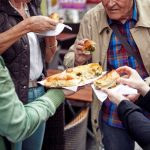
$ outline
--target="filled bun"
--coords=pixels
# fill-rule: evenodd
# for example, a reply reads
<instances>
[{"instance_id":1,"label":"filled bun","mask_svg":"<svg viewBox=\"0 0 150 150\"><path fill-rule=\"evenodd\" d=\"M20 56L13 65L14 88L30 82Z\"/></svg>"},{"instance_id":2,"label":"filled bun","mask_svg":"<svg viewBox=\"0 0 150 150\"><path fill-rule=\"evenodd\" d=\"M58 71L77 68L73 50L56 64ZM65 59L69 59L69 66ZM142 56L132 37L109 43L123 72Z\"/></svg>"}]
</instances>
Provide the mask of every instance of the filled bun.
<instances>
[{"instance_id":1,"label":"filled bun","mask_svg":"<svg viewBox=\"0 0 150 150\"><path fill-rule=\"evenodd\" d=\"M94 52L96 47L95 48L96 44L94 41L87 39L89 40L85 40L84 43L83 53L88 54L92 54L90 53Z\"/></svg>"},{"instance_id":2,"label":"filled bun","mask_svg":"<svg viewBox=\"0 0 150 150\"><path fill-rule=\"evenodd\" d=\"M50 14L49 17L54 20L57 21L61 20L60 19L60 17L58 13L54 12Z\"/></svg>"}]
</instances>

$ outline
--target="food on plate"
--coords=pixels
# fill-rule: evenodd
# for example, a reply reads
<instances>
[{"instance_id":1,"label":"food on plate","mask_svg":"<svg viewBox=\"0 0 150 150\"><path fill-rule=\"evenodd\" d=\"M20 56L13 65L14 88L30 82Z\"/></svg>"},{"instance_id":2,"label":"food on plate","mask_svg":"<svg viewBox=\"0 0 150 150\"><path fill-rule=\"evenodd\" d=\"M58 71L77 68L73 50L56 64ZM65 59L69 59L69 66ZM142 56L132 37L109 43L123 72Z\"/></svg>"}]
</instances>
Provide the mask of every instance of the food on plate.
<instances>
[{"instance_id":1,"label":"food on plate","mask_svg":"<svg viewBox=\"0 0 150 150\"><path fill-rule=\"evenodd\" d=\"M54 75L50 76L43 81L44 82L44 86L49 87L67 87L83 85L88 81L91 79L93 79L101 75L102 73L102 66L101 66L97 63L90 63L92 64L83 65L72 68L69 68L64 71L61 73Z\"/></svg>"},{"instance_id":2,"label":"food on plate","mask_svg":"<svg viewBox=\"0 0 150 150\"><path fill-rule=\"evenodd\" d=\"M98 79L94 81L94 85L96 89L107 88L112 88L116 86L117 84L116 80L121 77L120 76L116 71L117 70L113 70L105 74L101 77Z\"/></svg>"},{"instance_id":3,"label":"food on plate","mask_svg":"<svg viewBox=\"0 0 150 150\"><path fill-rule=\"evenodd\" d=\"M96 47L95 48L96 44L94 41L88 39L84 41L83 53L88 54L92 54L90 53L94 52Z\"/></svg>"},{"instance_id":4,"label":"food on plate","mask_svg":"<svg viewBox=\"0 0 150 150\"><path fill-rule=\"evenodd\" d=\"M102 71L102 66L101 66L97 63L90 63L90 64L78 66L73 68L70 68L65 71L68 73L73 74L82 78L82 81L85 81L89 79L92 79L101 75L103 70Z\"/></svg>"},{"instance_id":5,"label":"food on plate","mask_svg":"<svg viewBox=\"0 0 150 150\"><path fill-rule=\"evenodd\" d=\"M54 12L49 15L50 18L56 20L54 21L59 21L60 19L60 17L58 13Z\"/></svg>"},{"instance_id":6,"label":"food on plate","mask_svg":"<svg viewBox=\"0 0 150 150\"><path fill-rule=\"evenodd\" d=\"M53 75L47 78L44 82L44 86L49 87L67 87L74 86L78 85L81 81L81 78L76 76L75 75L63 72L55 75Z\"/></svg>"}]
</instances>

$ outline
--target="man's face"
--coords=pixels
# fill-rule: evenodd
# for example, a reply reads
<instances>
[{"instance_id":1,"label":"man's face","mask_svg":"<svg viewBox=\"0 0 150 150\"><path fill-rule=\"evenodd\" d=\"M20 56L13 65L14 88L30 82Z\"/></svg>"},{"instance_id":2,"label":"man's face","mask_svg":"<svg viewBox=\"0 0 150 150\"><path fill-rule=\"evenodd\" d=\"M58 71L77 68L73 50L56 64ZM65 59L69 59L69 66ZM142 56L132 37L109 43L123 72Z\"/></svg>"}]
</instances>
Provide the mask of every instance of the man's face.
<instances>
[{"instance_id":1,"label":"man's face","mask_svg":"<svg viewBox=\"0 0 150 150\"><path fill-rule=\"evenodd\" d=\"M121 21L125 20L131 15L133 4L133 0L101 0L104 7L106 11L106 12L110 19Z\"/></svg>"}]
</instances>

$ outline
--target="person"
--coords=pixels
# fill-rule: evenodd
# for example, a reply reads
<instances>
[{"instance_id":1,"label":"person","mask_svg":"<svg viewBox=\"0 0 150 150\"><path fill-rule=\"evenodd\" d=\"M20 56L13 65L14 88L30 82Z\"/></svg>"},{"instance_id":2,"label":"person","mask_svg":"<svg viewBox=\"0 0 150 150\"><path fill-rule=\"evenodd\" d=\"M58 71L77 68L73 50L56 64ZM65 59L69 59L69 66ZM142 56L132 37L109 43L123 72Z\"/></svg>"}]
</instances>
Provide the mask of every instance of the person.
<instances>
[{"instance_id":1,"label":"person","mask_svg":"<svg viewBox=\"0 0 150 150\"><path fill-rule=\"evenodd\" d=\"M144 113L143 110L148 110L146 111L150 112L150 87L146 84L135 70L129 67L125 66L126 67L121 67L117 69L118 73L124 73L128 75L129 76L128 79L124 78L120 78L118 81L119 83L124 84L136 89L141 96L139 98L136 102L136 104L132 102L132 99L130 99L130 95L128 96L127 96L114 92L110 89L102 89L102 91L106 93L111 101L117 105L118 107L118 109L117 109L119 117L122 121L124 126L131 137L136 141L137 141L140 146L145 150L147 149L148 150L150 149L150 120L148 119L147 118Z\"/></svg>"},{"instance_id":2,"label":"person","mask_svg":"<svg viewBox=\"0 0 150 150\"><path fill-rule=\"evenodd\" d=\"M87 12L81 20L79 32L76 39L74 44L70 48L68 52L64 58L64 65L67 67L72 67L74 66L92 62L98 62L102 65L103 69L109 71L109 70L118 68L118 67L126 65L136 69L142 78L147 78L147 82L149 82L150 66L149 58L150 54L148 51L148 47L150 46L150 21L148 16L150 8L150 1L144 0L101 0L101 2ZM106 150L134 150L134 142L127 133L118 117L117 113L117 109L116 105L111 102L107 99L103 104L100 103L94 95L91 108L92 122L93 130L96 136L97 146L99 143L101 137ZM135 56L128 54L127 50L116 35L112 28L112 24L116 26L124 37L125 37L132 48L134 53L141 59L138 62ZM92 54L88 55L83 54L82 51L85 38L93 40L96 44L96 50ZM103 138L101 136L100 132L102 130Z\"/></svg>"},{"instance_id":3,"label":"person","mask_svg":"<svg viewBox=\"0 0 150 150\"><path fill-rule=\"evenodd\" d=\"M54 114L61 103L63 102L64 98L64 94L67 95L73 94L65 90L61 91L62 90L49 90L42 96L38 98L33 102L29 104L23 105L21 101L20 101L16 92L14 84L6 67L2 57L0 56L0 92L0 102L1 100L0 109L1 114L0 117L0 149L3 150L10 149L14 150L16 145L12 143L10 146L5 139L5 137L11 141L12 142L17 142L26 138L33 134L40 125L40 124L48 119L48 117L54 115ZM0 54L1 54L21 37L28 32L41 32L51 28L51 29L55 29L56 25L56 23L52 21L52 20L45 16L33 16L22 21L10 29L4 32L0 33Z\"/></svg>"},{"instance_id":4,"label":"person","mask_svg":"<svg viewBox=\"0 0 150 150\"><path fill-rule=\"evenodd\" d=\"M48 90L44 95L38 98L34 102L27 104L23 105L23 104L19 99L15 91L14 83L13 82L3 60L1 56L0 57L0 108L0 138L0 150L6 150L6 147L10 150L10 149L14 150L15 149L14 144L11 145L11 149L10 147L8 148L7 146L9 145L5 145L4 141L4 137L5 137L12 142L17 142L26 138L33 134L40 125L40 124L48 119L48 117L53 116L56 111L56 110L63 101L65 99L64 94L67 95L71 92L54 89Z\"/></svg>"},{"instance_id":5,"label":"person","mask_svg":"<svg viewBox=\"0 0 150 150\"><path fill-rule=\"evenodd\" d=\"M4 60L12 78L14 82L16 91L20 100L25 104L29 103L33 101L37 98L45 93L45 88L41 85L36 83L42 80L46 75L46 62L48 63L54 55L57 47L57 43L56 36L48 37L44 39L44 38L36 34L36 30L37 26L45 27L43 30L51 30L55 29L58 22L51 19L48 20L50 21L46 21L48 18L45 17L45 21L44 19L39 16L39 18L31 18L36 21L35 23L30 25L23 22L20 26L20 32L15 35L13 34L15 42L10 46L5 49L5 51L1 51L1 54ZM33 1L27 0L1 0L0 3L0 32L3 32L13 27L24 20L28 19L32 16L40 15L39 7L41 1L31 0ZM30 137L24 141L16 144L16 150L27 149L32 149L41 150L44 135L45 127L45 122L42 122L36 132ZM30 32L28 28L33 28ZM40 19L38 23L36 19ZM45 22L47 25L43 26ZM6 39L8 38L6 34ZM20 34L20 36L16 35Z\"/></svg>"}]
</instances>

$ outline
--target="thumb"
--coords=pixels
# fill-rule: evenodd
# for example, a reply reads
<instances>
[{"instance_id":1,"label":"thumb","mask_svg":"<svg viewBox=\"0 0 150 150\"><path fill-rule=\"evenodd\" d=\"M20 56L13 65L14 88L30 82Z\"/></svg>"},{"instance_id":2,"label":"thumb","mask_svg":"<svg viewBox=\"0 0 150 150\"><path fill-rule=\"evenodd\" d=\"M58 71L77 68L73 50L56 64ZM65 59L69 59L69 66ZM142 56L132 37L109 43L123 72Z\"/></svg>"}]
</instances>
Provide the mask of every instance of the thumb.
<instances>
[{"instance_id":1,"label":"thumb","mask_svg":"<svg viewBox=\"0 0 150 150\"><path fill-rule=\"evenodd\" d=\"M107 94L109 93L109 89L105 88L102 88L101 91Z\"/></svg>"}]
</instances>

